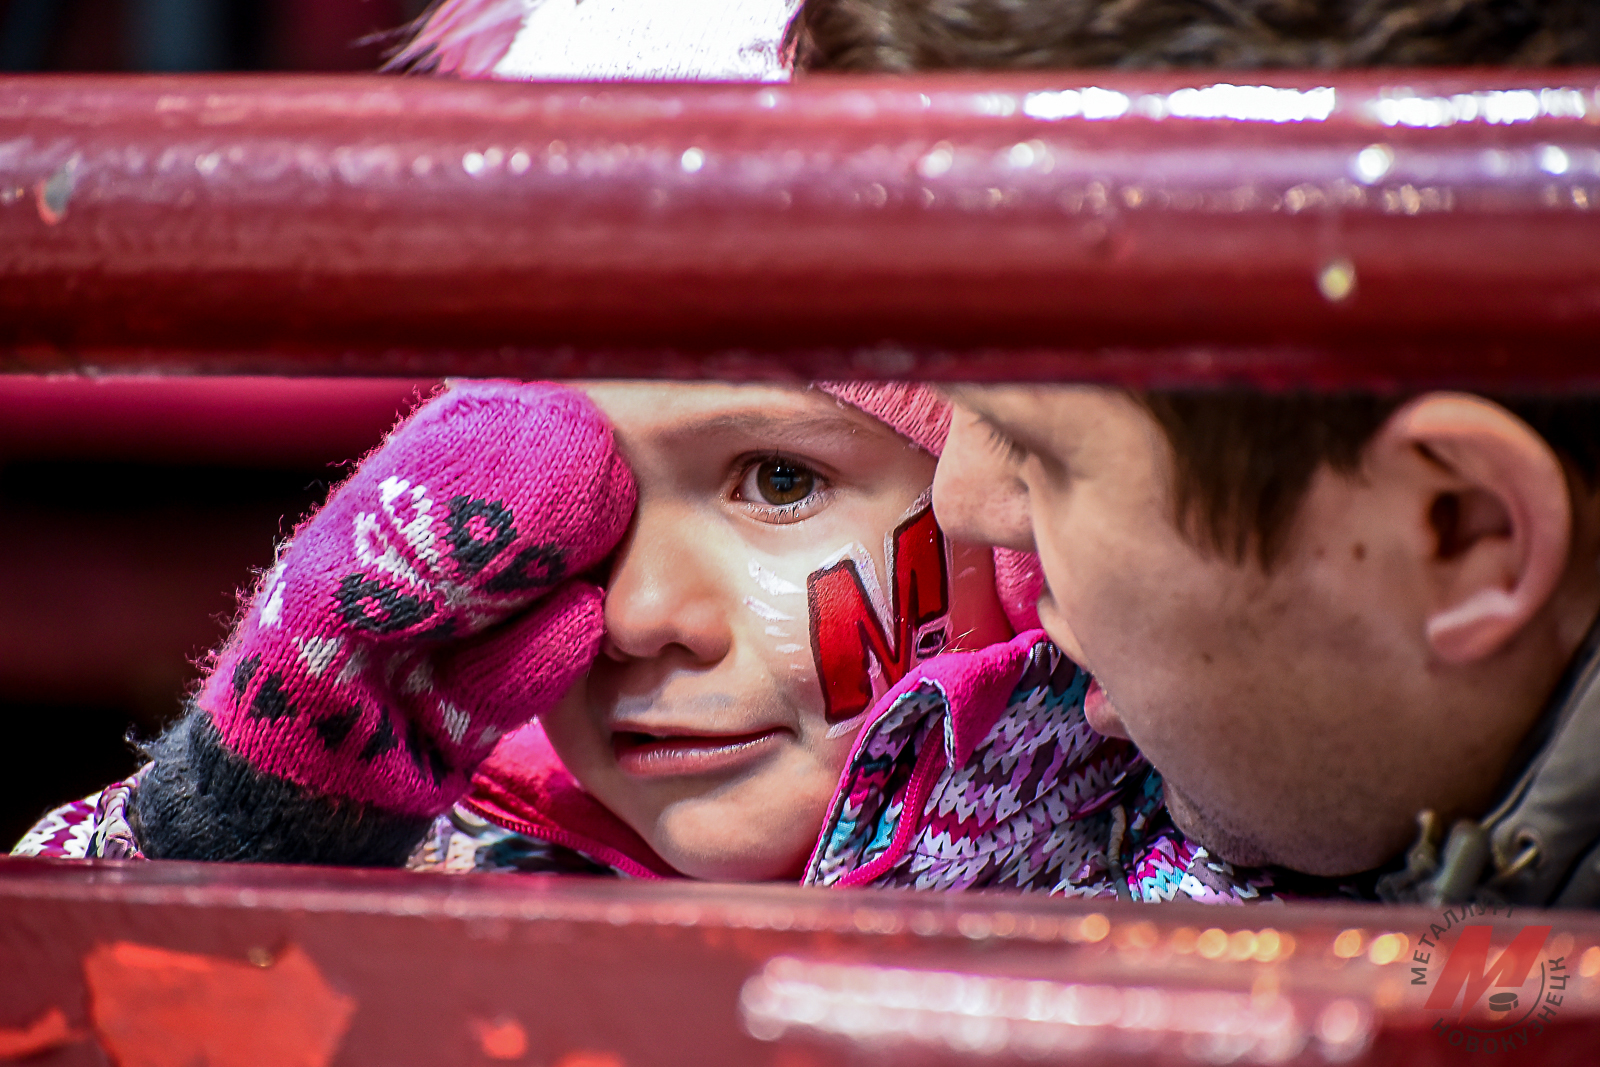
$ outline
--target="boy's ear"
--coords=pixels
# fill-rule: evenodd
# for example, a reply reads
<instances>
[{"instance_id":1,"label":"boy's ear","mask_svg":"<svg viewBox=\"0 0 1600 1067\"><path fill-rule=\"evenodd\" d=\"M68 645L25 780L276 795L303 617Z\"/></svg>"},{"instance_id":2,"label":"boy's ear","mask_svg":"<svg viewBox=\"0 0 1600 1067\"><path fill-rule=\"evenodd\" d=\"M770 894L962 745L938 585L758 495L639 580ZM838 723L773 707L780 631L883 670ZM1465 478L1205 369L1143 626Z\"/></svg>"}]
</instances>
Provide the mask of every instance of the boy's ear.
<instances>
[{"instance_id":1,"label":"boy's ear","mask_svg":"<svg viewBox=\"0 0 1600 1067\"><path fill-rule=\"evenodd\" d=\"M1447 663L1466 664L1494 654L1522 629L1550 600L1565 570L1570 546L1572 513L1564 467L1541 435L1505 408L1482 398L1456 393L1429 393L1406 404L1389 418L1373 445L1395 459L1409 454L1428 552L1427 569L1426 637L1434 654Z\"/></svg>"}]
</instances>

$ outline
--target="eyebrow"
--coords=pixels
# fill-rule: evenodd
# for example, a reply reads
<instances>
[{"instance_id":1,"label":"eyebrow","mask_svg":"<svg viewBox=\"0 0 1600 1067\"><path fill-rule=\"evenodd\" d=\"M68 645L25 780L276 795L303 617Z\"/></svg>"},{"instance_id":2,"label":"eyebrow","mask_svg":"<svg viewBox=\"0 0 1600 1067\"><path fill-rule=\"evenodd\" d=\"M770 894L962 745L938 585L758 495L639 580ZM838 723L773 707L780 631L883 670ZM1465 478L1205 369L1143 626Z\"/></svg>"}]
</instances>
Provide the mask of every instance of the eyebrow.
<instances>
[{"instance_id":1,"label":"eyebrow","mask_svg":"<svg viewBox=\"0 0 1600 1067\"><path fill-rule=\"evenodd\" d=\"M979 424L983 425L991 434L996 441L1011 450L1014 459L1033 450L1017 440L1015 436L1002 427L995 417L987 413L972 408L973 413Z\"/></svg>"},{"instance_id":2,"label":"eyebrow","mask_svg":"<svg viewBox=\"0 0 1600 1067\"><path fill-rule=\"evenodd\" d=\"M952 402L964 408L980 423L995 434L1010 442L1021 445L1015 432L1005 424L1004 420L982 403L982 394L957 386L949 389Z\"/></svg>"},{"instance_id":3,"label":"eyebrow","mask_svg":"<svg viewBox=\"0 0 1600 1067\"><path fill-rule=\"evenodd\" d=\"M951 390L953 401L964 407L985 427L1015 450L1038 457L1042 462L1055 459L1052 449L1028 430L1020 428L989 410L981 401L973 403L974 393L954 386Z\"/></svg>"}]
</instances>

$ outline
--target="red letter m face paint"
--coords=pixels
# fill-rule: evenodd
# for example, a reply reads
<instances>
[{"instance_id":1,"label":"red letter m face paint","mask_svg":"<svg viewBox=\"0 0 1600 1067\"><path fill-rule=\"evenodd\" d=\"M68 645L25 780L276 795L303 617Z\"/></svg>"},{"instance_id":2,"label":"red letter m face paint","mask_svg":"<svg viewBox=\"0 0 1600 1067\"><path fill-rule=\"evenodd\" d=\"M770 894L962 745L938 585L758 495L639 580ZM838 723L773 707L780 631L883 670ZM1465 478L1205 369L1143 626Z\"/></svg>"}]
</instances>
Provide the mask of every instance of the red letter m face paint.
<instances>
[{"instance_id":1,"label":"red letter m face paint","mask_svg":"<svg viewBox=\"0 0 1600 1067\"><path fill-rule=\"evenodd\" d=\"M858 549L810 574L807 583L812 645L828 721L833 724L859 715L918 662L941 651L949 643L949 564L947 544L925 495L886 540L886 566L891 576L890 603L885 603L869 555Z\"/></svg>"}]
</instances>

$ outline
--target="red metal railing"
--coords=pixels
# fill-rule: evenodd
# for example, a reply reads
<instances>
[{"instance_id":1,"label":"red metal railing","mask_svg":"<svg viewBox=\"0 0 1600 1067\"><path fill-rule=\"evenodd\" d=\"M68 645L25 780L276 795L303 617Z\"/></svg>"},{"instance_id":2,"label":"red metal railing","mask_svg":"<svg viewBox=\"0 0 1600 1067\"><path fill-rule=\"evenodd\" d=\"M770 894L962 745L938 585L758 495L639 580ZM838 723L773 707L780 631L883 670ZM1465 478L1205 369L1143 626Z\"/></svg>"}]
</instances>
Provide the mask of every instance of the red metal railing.
<instances>
[{"instance_id":1,"label":"red metal railing","mask_svg":"<svg viewBox=\"0 0 1600 1067\"><path fill-rule=\"evenodd\" d=\"M203 1064L316 1067L332 1064L459 1065L513 1062L561 1067L639 1067L685 1063L783 1067L834 1064L1300 1064L1429 1065L1478 1061L1410 983L1441 914L1427 909L1329 905L1250 908L1126 905L1029 897L627 882L556 876L440 876L193 864L82 864L0 860L0 1062L32 1055L48 1066ZM1546 957L1562 957L1546 1021L1494 1049L1497 1064L1592 1064L1600 1028L1600 919L1582 912L1470 916L1502 945L1526 922L1552 922Z\"/></svg>"},{"instance_id":2,"label":"red metal railing","mask_svg":"<svg viewBox=\"0 0 1600 1067\"><path fill-rule=\"evenodd\" d=\"M11 369L253 370L274 373L439 373L1069 377L1122 380L1365 383L1595 384L1600 312L1600 72L1170 75L1059 74L1002 78L812 79L793 85L521 85L386 78L11 78L0 82L0 356Z\"/></svg>"}]
</instances>

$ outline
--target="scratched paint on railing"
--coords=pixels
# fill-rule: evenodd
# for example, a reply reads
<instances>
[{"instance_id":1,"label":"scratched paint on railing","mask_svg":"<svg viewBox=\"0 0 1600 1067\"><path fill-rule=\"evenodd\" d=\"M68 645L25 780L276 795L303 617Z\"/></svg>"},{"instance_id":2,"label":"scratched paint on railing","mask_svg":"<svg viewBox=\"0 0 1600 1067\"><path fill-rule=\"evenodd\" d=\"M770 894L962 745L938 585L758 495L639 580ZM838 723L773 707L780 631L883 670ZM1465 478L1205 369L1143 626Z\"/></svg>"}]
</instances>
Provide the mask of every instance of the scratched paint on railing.
<instances>
[{"instance_id":1,"label":"scratched paint on railing","mask_svg":"<svg viewBox=\"0 0 1600 1067\"><path fill-rule=\"evenodd\" d=\"M28 1025L12 1028L0 1027L0 1061L12 1061L29 1059L84 1039L82 1032L73 1028L60 1008L52 1007Z\"/></svg>"},{"instance_id":2,"label":"scratched paint on railing","mask_svg":"<svg viewBox=\"0 0 1600 1067\"><path fill-rule=\"evenodd\" d=\"M330 986L315 963L299 946L291 946L273 958L264 952L250 962L175 951L128 942L114 942L96 947L84 961L92 1022L103 1047L120 1067L187 1067L202 1063L212 1067L328 1067L346 1033L357 1002Z\"/></svg>"}]
</instances>

